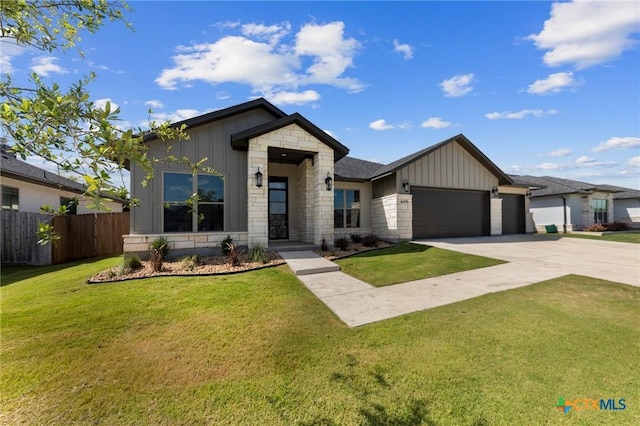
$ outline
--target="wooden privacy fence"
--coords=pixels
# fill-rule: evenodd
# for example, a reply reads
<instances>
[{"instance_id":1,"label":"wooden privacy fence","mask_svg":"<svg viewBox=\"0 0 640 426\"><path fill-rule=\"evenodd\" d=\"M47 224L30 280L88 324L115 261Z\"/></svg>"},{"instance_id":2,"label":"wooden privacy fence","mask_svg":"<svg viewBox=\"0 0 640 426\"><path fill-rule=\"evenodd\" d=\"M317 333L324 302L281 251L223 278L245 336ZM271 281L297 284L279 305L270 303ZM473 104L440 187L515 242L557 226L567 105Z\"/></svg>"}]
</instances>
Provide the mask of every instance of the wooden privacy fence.
<instances>
[{"instance_id":1,"label":"wooden privacy fence","mask_svg":"<svg viewBox=\"0 0 640 426\"><path fill-rule=\"evenodd\" d=\"M123 254L123 240L122 235L129 233L129 211L121 213L87 214L80 215L55 217L53 221L54 230L62 237L53 244L51 261L53 265L78 259Z\"/></svg>"},{"instance_id":2,"label":"wooden privacy fence","mask_svg":"<svg viewBox=\"0 0 640 426\"><path fill-rule=\"evenodd\" d=\"M43 265L64 263L69 261L100 256L106 256L122 254L123 250L123 240L122 235L129 233L129 212L118 213L88 214L59 217L38 213L1 211L2 244L1 259L3 264L16 264ZM56 232L62 237L54 243L43 246L37 244L38 238L36 234L38 227L38 223L52 223Z\"/></svg>"},{"instance_id":3,"label":"wooden privacy fence","mask_svg":"<svg viewBox=\"0 0 640 426\"><path fill-rule=\"evenodd\" d=\"M37 244L38 238L36 234L38 227L38 223L43 223L51 220L51 215L27 212L7 211L2 211L0 214L2 237L1 264L8 264L46 265L51 264L51 259L52 245L41 246Z\"/></svg>"}]
</instances>

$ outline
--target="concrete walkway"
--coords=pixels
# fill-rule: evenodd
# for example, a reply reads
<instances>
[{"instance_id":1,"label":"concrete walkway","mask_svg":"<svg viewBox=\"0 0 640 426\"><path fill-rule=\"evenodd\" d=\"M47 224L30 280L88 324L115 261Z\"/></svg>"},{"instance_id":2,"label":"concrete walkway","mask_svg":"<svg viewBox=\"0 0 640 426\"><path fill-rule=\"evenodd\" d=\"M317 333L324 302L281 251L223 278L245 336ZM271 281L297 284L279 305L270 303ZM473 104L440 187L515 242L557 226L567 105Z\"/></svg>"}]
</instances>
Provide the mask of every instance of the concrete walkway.
<instances>
[{"instance_id":1,"label":"concrete walkway","mask_svg":"<svg viewBox=\"0 0 640 426\"><path fill-rule=\"evenodd\" d=\"M540 236L520 236L466 238L413 242L461 252L495 258L510 262L505 264L378 288L372 286L336 270L328 272L314 272L312 265L319 265L323 259L312 251L296 255L291 252L280 253L288 264L303 272L298 278L346 324L354 327L491 293L524 286L570 274L576 274L614 281L640 287L640 245L571 238L551 238Z\"/></svg>"}]
</instances>

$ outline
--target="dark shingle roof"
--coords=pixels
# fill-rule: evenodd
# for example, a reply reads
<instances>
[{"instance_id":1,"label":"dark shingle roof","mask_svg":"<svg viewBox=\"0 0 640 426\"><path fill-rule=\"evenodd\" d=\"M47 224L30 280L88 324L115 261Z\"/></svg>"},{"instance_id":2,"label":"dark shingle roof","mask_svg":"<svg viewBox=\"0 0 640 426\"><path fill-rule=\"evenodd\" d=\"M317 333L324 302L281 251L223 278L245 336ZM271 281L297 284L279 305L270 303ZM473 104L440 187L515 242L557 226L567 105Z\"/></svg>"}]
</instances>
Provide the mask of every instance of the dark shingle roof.
<instances>
[{"instance_id":1,"label":"dark shingle roof","mask_svg":"<svg viewBox=\"0 0 640 426\"><path fill-rule=\"evenodd\" d=\"M511 176L516 183L528 184L532 188L537 187L540 189L532 189L531 193L531 197L537 197L557 195L581 193L589 193L597 191L608 192L619 192L628 190L628 188L624 188L603 184L600 185L579 181L548 176L536 176L524 175L522 176Z\"/></svg>"},{"instance_id":2,"label":"dark shingle roof","mask_svg":"<svg viewBox=\"0 0 640 426\"><path fill-rule=\"evenodd\" d=\"M335 163L335 174L337 178L341 178L345 180L355 180L366 181L376 174L377 170L385 166L382 164L354 158L348 156L343 158Z\"/></svg>"},{"instance_id":3,"label":"dark shingle roof","mask_svg":"<svg viewBox=\"0 0 640 426\"><path fill-rule=\"evenodd\" d=\"M52 172L47 171L18 159L11 154L3 154L0 163L0 173L2 176L50 187L63 189L82 194L85 189L83 185L70 179L58 175Z\"/></svg>"},{"instance_id":4,"label":"dark shingle roof","mask_svg":"<svg viewBox=\"0 0 640 426\"><path fill-rule=\"evenodd\" d=\"M448 144L455 142L459 143L466 150L487 169L498 178L500 184L504 184L508 185L513 183L509 176L504 173L501 169L490 160L468 139L462 133L453 137L395 161L378 170L373 177L377 177L397 171L406 165L423 157L439 149Z\"/></svg>"}]
</instances>

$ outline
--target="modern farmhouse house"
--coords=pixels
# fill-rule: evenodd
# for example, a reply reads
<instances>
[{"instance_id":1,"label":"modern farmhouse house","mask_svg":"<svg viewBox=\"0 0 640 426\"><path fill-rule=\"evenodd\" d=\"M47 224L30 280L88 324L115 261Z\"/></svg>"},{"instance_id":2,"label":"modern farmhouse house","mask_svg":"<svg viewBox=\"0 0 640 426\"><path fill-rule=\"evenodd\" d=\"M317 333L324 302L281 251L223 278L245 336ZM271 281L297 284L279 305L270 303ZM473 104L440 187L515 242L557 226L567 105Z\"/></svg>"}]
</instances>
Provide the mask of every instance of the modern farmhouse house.
<instances>
[{"instance_id":1,"label":"modern farmhouse house","mask_svg":"<svg viewBox=\"0 0 640 426\"><path fill-rule=\"evenodd\" d=\"M533 224L528 216L527 186L518 186L462 134L386 165L379 164L348 157L348 148L299 114L287 114L262 98L180 122L175 125L186 124L190 140L172 142L174 156L194 159L208 158L204 165L215 169L219 176L200 172L194 177L187 168L174 165L157 165L152 183L145 188L139 184L145 173L136 167L131 168L131 196L140 199L140 206L131 209L131 233L125 236L124 252L146 253L150 242L161 235L168 239L173 250L189 252L205 252L218 247L228 234L239 244L251 247L257 244L265 246L277 241L300 241L319 245L324 239L330 246L338 236L371 233L388 240L404 240L421 238L492 235L533 232ZM151 156L162 157L166 143L151 138L148 142ZM189 206L184 201L193 193L199 194L198 206Z\"/></svg>"}]
</instances>

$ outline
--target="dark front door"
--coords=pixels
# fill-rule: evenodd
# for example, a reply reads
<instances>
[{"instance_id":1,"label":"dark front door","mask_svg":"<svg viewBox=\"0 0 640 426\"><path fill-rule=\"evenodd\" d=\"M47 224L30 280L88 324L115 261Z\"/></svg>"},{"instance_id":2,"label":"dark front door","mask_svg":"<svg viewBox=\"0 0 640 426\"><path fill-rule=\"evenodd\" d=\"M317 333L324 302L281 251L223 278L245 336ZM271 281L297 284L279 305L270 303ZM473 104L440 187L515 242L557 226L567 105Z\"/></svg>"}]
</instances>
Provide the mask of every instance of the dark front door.
<instances>
[{"instance_id":1,"label":"dark front door","mask_svg":"<svg viewBox=\"0 0 640 426\"><path fill-rule=\"evenodd\" d=\"M524 195L508 194L501 194L502 202L502 234L522 234L526 232L525 217L525 202Z\"/></svg>"},{"instance_id":2,"label":"dark front door","mask_svg":"<svg viewBox=\"0 0 640 426\"><path fill-rule=\"evenodd\" d=\"M288 195L287 191L288 187L288 181L286 177L269 177L269 213L269 239L273 240L282 239L288 239Z\"/></svg>"}]
</instances>

